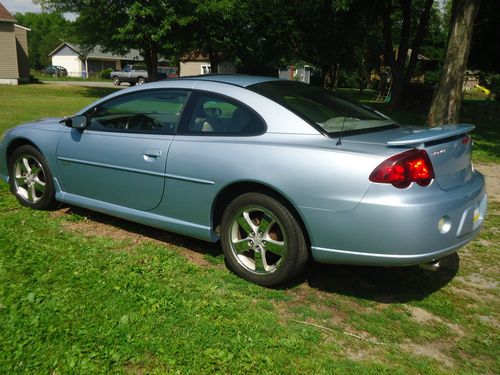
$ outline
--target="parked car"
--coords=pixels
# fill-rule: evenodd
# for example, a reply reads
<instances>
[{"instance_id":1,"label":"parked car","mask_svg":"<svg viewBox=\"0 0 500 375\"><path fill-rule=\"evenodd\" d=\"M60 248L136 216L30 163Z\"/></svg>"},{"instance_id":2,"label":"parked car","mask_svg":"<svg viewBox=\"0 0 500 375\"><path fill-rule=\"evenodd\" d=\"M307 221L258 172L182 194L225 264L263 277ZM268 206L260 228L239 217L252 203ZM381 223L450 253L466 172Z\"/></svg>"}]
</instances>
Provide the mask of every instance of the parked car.
<instances>
[{"instance_id":1,"label":"parked car","mask_svg":"<svg viewBox=\"0 0 500 375\"><path fill-rule=\"evenodd\" d=\"M58 202L79 206L211 242L220 241L229 267L242 277L255 283L268 286L282 283L298 274L311 256L316 262L387 266L400 266L432 263L464 246L479 233L487 207L484 178L471 164L471 125L453 125L430 129L402 126L378 112L343 100L322 89L296 82L263 77L231 75L211 75L151 83L114 93L84 108L72 117L47 119L22 125L7 131L0 144L0 175L23 205L37 209L51 208Z\"/></svg>"},{"instance_id":2,"label":"parked car","mask_svg":"<svg viewBox=\"0 0 500 375\"><path fill-rule=\"evenodd\" d=\"M160 79L173 78L178 78L178 69L175 67L159 66L158 68L158 72L160 75Z\"/></svg>"},{"instance_id":3,"label":"parked car","mask_svg":"<svg viewBox=\"0 0 500 375\"><path fill-rule=\"evenodd\" d=\"M54 77L65 77L69 74L68 73L65 67L52 65L50 66L44 67L41 71L42 74L45 74L50 75Z\"/></svg>"}]
</instances>

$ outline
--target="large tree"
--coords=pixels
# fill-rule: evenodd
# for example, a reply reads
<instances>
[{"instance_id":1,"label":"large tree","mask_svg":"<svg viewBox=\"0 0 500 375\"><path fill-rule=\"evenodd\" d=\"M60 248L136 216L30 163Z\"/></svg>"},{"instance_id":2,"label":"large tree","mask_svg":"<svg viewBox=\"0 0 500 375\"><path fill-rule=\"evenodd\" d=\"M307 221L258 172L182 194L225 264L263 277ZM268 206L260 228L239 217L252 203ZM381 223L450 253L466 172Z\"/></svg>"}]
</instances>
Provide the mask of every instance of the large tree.
<instances>
[{"instance_id":1,"label":"large tree","mask_svg":"<svg viewBox=\"0 0 500 375\"><path fill-rule=\"evenodd\" d=\"M381 16L383 21L384 53L385 62L391 67L393 80L390 107L394 108L398 106L402 96L404 89L410 82L418 60L418 55L426 33L433 3L433 0L399 0L397 7L392 0L381 0ZM401 25L398 29L399 35L398 44L394 43L393 31L395 24Z\"/></svg>"},{"instance_id":2,"label":"large tree","mask_svg":"<svg viewBox=\"0 0 500 375\"><path fill-rule=\"evenodd\" d=\"M223 60L233 57L231 51L235 41L234 36L236 35L237 25L236 19L238 2L235 0L191 0L193 9L192 16L183 26L185 36L183 39L186 43L188 52L200 53L209 58L212 73L217 73L219 64Z\"/></svg>"},{"instance_id":3,"label":"large tree","mask_svg":"<svg viewBox=\"0 0 500 375\"><path fill-rule=\"evenodd\" d=\"M462 99L462 86L467 65L475 18L478 12L481 0L453 0L452 6L449 37L445 60L440 80L434 95L428 115L427 124L432 127L444 124L453 124L458 122Z\"/></svg>"},{"instance_id":4,"label":"large tree","mask_svg":"<svg viewBox=\"0 0 500 375\"><path fill-rule=\"evenodd\" d=\"M143 57L151 80L156 80L158 61L159 56L168 57L175 52L176 42L175 31L183 21L183 15L187 15L186 2L173 0L112 0L108 1L94 0L37 0L46 8L64 12L71 12L76 14L77 18L75 22L76 30L82 44L89 47L99 45L106 51L111 51L117 53L123 53L136 48Z\"/></svg>"}]
</instances>

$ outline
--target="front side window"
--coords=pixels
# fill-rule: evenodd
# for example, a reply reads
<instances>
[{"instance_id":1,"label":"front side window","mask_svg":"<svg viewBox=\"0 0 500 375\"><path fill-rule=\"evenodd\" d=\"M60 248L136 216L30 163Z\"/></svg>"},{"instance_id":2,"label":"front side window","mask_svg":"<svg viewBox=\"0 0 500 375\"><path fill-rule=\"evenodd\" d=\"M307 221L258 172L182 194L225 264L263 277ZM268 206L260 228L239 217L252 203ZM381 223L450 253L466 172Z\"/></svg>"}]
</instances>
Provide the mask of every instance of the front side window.
<instances>
[{"instance_id":1,"label":"front side window","mask_svg":"<svg viewBox=\"0 0 500 375\"><path fill-rule=\"evenodd\" d=\"M342 131L349 132L351 131L356 132L369 131L394 125L393 121L371 110L349 102L340 98L321 88L300 83L288 81L274 81L256 84L248 87L249 89L262 95L282 105L330 135L334 135Z\"/></svg>"},{"instance_id":2,"label":"front side window","mask_svg":"<svg viewBox=\"0 0 500 375\"><path fill-rule=\"evenodd\" d=\"M183 133L206 135L254 135L263 133L266 127L264 122L257 114L247 107L242 104L221 96L205 93L198 93L194 99L194 103L191 116L188 120L186 128Z\"/></svg>"},{"instance_id":3,"label":"front side window","mask_svg":"<svg viewBox=\"0 0 500 375\"><path fill-rule=\"evenodd\" d=\"M175 90L153 90L118 97L102 104L89 111L87 115L90 119L89 129L94 130L139 133L150 133L173 134L179 122L181 114L188 96L188 92Z\"/></svg>"}]
</instances>

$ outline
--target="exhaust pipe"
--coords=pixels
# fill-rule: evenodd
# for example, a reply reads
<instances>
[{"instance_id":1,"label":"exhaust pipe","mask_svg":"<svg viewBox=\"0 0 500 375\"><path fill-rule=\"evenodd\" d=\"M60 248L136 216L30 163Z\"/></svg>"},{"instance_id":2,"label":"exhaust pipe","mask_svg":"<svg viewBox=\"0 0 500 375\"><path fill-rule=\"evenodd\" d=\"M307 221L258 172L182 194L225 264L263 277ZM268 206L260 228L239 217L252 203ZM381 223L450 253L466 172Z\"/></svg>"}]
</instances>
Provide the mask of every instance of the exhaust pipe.
<instances>
[{"instance_id":1,"label":"exhaust pipe","mask_svg":"<svg viewBox=\"0 0 500 375\"><path fill-rule=\"evenodd\" d=\"M419 267L426 270L435 272L439 270L440 266L440 260L436 260L431 262L419 264Z\"/></svg>"}]
</instances>

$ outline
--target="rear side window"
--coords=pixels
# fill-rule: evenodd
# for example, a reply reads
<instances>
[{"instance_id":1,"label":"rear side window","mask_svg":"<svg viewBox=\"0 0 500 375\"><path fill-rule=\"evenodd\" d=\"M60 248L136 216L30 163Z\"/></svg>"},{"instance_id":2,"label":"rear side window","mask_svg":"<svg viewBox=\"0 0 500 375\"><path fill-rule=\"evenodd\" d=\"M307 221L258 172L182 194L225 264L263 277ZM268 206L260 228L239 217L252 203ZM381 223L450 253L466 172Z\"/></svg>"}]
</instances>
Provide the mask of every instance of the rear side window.
<instances>
[{"instance_id":1,"label":"rear side window","mask_svg":"<svg viewBox=\"0 0 500 375\"><path fill-rule=\"evenodd\" d=\"M184 91L170 90L152 90L121 96L113 99L100 105L86 114L90 117L90 122L89 129L95 130L108 131L138 133L152 133L173 134L178 124L183 108L188 96L188 92Z\"/></svg>"},{"instance_id":2,"label":"rear side window","mask_svg":"<svg viewBox=\"0 0 500 375\"><path fill-rule=\"evenodd\" d=\"M376 112L369 109L344 100L321 88L296 82L286 81L281 80L256 84L248 87L249 89L262 95L280 104L298 115L322 131L330 135L335 135L342 131L355 133L358 132L381 130L389 126L394 126L394 122L388 118Z\"/></svg>"},{"instance_id":3,"label":"rear side window","mask_svg":"<svg viewBox=\"0 0 500 375\"><path fill-rule=\"evenodd\" d=\"M194 101L191 107L191 114L180 133L187 134L210 135L257 135L263 133L266 128L264 121L253 111L244 105L228 98L208 93L197 93L193 99Z\"/></svg>"}]
</instances>

